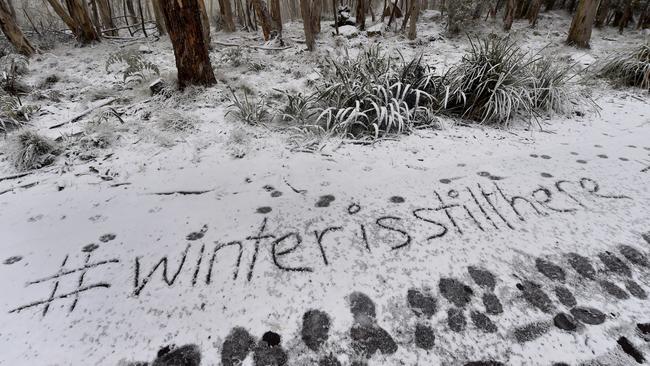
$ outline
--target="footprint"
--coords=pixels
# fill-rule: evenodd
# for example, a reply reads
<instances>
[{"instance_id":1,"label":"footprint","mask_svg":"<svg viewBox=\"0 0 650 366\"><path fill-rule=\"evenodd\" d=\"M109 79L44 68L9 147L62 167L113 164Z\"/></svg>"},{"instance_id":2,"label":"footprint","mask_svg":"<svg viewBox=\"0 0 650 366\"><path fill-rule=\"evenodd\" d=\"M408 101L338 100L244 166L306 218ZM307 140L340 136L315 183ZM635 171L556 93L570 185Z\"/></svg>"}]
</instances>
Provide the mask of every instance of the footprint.
<instances>
[{"instance_id":1,"label":"footprint","mask_svg":"<svg viewBox=\"0 0 650 366\"><path fill-rule=\"evenodd\" d=\"M486 313L492 315L498 315L503 313L503 309L502 305L500 301L496 295L491 293L485 293L482 298L483 303L486 309Z\"/></svg>"},{"instance_id":2,"label":"footprint","mask_svg":"<svg viewBox=\"0 0 650 366\"><path fill-rule=\"evenodd\" d=\"M605 280L600 280L602 281L599 281L600 286L608 293L618 299L622 300L629 299L629 295L621 288L615 284L609 281Z\"/></svg>"},{"instance_id":3,"label":"footprint","mask_svg":"<svg viewBox=\"0 0 650 366\"><path fill-rule=\"evenodd\" d=\"M586 324L593 325L598 325L604 323L606 316L600 311L594 308L586 307L573 307L570 311L573 316L579 321Z\"/></svg>"},{"instance_id":4,"label":"footprint","mask_svg":"<svg viewBox=\"0 0 650 366\"><path fill-rule=\"evenodd\" d=\"M470 276L477 285L481 287L485 288L491 291L494 291L496 282L495 277L490 271L472 266L469 266L468 269Z\"/></svg>"},{"instance_id":5,"label":"footprint","mask_svg":"<svg viewBox=\"0 0 650 366\"><path fill-rule=\"evenodd\" d=\"M540 285L531 281L526 280L521 283L517 284L517 288L522 291L524 299L531 305L535 307L544 312L549 313L553 308L552 302L546 293L542 290Z\"/></svg>"},{"instance_id":6,"label":"footprint","mask_svg":"<svg viewBox=\"0 0 650 366\"><path fill-rule=\"evenodd\" d=\"M186 236L186 240L190 241L194 241L203 238L208 229L208 227L207 225L203 225L201 229L197 232L192 232Z\"/></svg>"},{"instance_id":7,"label":"footprint","mask_svg":"<svg viewBox=\"0 0 650 366\"><path fill-rule=\"evenodd\" d=\"M513 334L518 343L525 343L536 339L547 333L550 327L548 323L544 322L534 322L514 329Z\"/></svg>"},{"instance_id":8,"label":"footprint","mask_svg":"<svg viewBox=\"0 0 650 366\"><path fill-rule=\"evenodd\" d=\"M630 262L636 265L644 267L648 267L649 263L645 255L638 250L633 247L626 245L621 245L619 248L619 252Z\"/></svg>"},{"instance_id":9,"label":"footprint","mask_svg":"<svg viewBox=\"0 0 650 366\"><path fill-rule=\"evenodd\" d=\"M255 365L262 366L266 365L281 366L286 364L288 360L288 356L281 346L281 339L280 335L274 332L268 331L263 335L261 340L257 344L254 350L253 358Z\"/></svg>"},{"instance_id":10,"label":"footprint","mask_svg":"<svg viewBox=\"0 0 650 366\"><path fill-rule=\"evenodd\" d=\"M190 344L175 348L167 346L162 348L158 353L157 358L153 361L152 366L199 366L201 362L201 353L199 347L193 344Z\"/></svg>"},{"instance_id":11,"label":"footprint","mask_svg":"<svg viewBox=\"0 0 650 366\"><path fill-rule=\"evenodd\" d=\"M317 352L327 340L330 327L330 319L327 313L317 310L309 310L303 314L303 323L301 333L302 339L309 349Z\"/></svg>"},{"instance_id":12,"label":"footprint","mask_svg":"<svg viewBox=\"0 0 650 366\"><path fill-rule=\"evenodd\" d=\"M596 276L596 272L589 259L578 254L574 253L568 253L567 256L569 263L578 274L585 278L589 279L594 280Z\"/></svg>"},{"instance_id":13,"label":"footprint","mask_svg":"<svg viewBox=\"0 0 650 366\"><path fill-rule=\"evenodd\" d=\"M451 330L458 333L464 331L466 324L466 320L464 315L462 309L453 307L449 309L447 313L448 319L448 325Z\"/></svg>"},{"instance_id":14,"label":"footprint","mask_svg":"<svg viewBox=\"0 0 650 366\"><path fill-rule=\"evenodd\" d=\"M577 305L576 299L569 289L563 286L556 286L554 290L557 297L561 304L569 308L571 308Z\"/></svg>"},{"instance_id":15,"label":"footprint","mask_svg":"<svg viewBox=\"0 0 650 366\"><path fill-rule=\"evenodd\" d=\"M473 293L471 288L460 281L456 279L450 278L441 278L439 281L439 290L442 296L446 298L451 303L458 307L464 307L470 300Z\"/></svg>"},{"instance_id":16,"label":"footprint","mask_svg":"<svg viewBox=\"0 0 650 366\"><path fill-rule=\"evenodd\" d=\"M430 326L418 323L415 330L415 343L417 347L423 349L428 350L432 349L435 343L435 335L433 330Z\"/></svg>"},{"instance_id":17,"label":"footprint","mask_svg":"<svg viewBox=\"0 0 650 366\"><path fill-rule=\"evenodd\" d=\"M545 260L541 258L536 258L536 267L538 271L551 280L563 282L565 281L565 273L563 269L559 266L549 261Z\"/></svg>"},{"instance_id":18,"label":"footprint","mask_svg":"<svg viewBox=\"0 0 650 366\"><path fill-rule=\"evenodd\" d=\"M489 317L482 313L477 311L471 311L470 317L474 325L478 328L487 333L493 333L497 331L497 327L491 320Z\"/></svg>"},{"instance_id":19,"label":"footprint","mask_svg":"<svg viewBox=\"0 0 650 366\"><path fill-rule=\"evenodd\" d=\"M108 234L101 235L99 239L100 242L106 243L115 239L116 237L116 235L111 233L106 233Z\"/></svg>"},{"instance_id":20,"label":"footprint","mask_svg":"<svg viewBox=\"0 0 650 366\"><path fill-rule=\"evenodd\" d=\"M632 275L631 270L622 260L617 257L612 253L607 251L598 254L599 258L608 269L612 272L623 275L627 277L631 277Z\"/></svg>"},{"instance_id":21,"label":"footprint","mask_svg":"<svg viewBox=\"0 0 650 366\"><path fill-rule=\"evenodd\" d=\"M575 331L577 328L577 323L574 318L570 315L565 313L559 313L554 317L553 322L556 327L563 330L568 331Z\"/></svg>"},{"instance_id":22,"label":"footprint","mask_svg":"<svg viewBox=\"0 0 650 366\"><path fill-rule=\"evenodd\" d=\"M10 265L19 262L21 259L22 261L22 256L12 256L8 258L3 262L6 265Z\"/></svg>"},{"instance_id":23,"label":"footprint","mask_svg":"<svg viewBox=\"0 0 650 366\"><path fill-rule=\"evenodd\" d=\"M223 366L239 366L253 349L256 340L243 328L237 327L232 329L226 338L223 344L221 354L221 361Z\"/></svg>"},{"instance_id":24,"label":"footprint","mask_svg":"<svg viewBox=\"0 0 650 366\"><path fill-rule=\"evenodd\" d=\"M419 316L423 316L429 318L435 314L437 309L437 303L435 298L429 294L425 294L420 291L416 289L409 289L407 293L407 298L408 304L411 309L415 314Z\"/></svg>"},{"instance_id":25,"label":"footprint","mask_svg":"<svg viewBox=\"0 0 650 366\"><path fill-rule=\"evenodd\" d=\"M380 327L376 322L376 315L374 302L366 295L360 292L355 292L349 295L350 310L354 317L354 323L350 331L351 343L353 350L367 358L369 358L378 351L383 354L392 354L396 352L398 347L394 340L387 331Z\"/></svg>"},{"instance_id":26,"label":"footprint","mask_svg":"<svg viewBox=\"0 0 650 366\"><path fill-rule=\"evenodd\" d=\"M329 207L330 203L334 201L335 200L335 196L331 195L322 195L314 206L322 208L325 207Z\"/></svg>"}]
</instances>

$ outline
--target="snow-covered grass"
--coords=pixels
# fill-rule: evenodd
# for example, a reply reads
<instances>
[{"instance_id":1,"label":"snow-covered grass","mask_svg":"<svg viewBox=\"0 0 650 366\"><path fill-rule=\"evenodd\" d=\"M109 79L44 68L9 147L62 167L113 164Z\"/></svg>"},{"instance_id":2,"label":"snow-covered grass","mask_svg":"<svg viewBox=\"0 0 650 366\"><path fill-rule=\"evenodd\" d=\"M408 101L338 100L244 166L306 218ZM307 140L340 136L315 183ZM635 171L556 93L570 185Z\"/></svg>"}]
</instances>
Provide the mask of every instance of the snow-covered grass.
<instances>
[{"instance_id":1,"label":"snow-covered grass","mask_svg":"<svg viewBox=\"0 0 650 366\"><path fill-rule=\"evenodd\" d=\"M650 91L650 43L645 43L631 50L615 53L606 60L600 71L601 76L607 78L624 85L639 87Z\"/></svg>"},{"instance_id":2,"label":"snow-covered grass","mask_svg":"<svg viewBox=\"0 0 650 366\"><path fill-rule=\"evenodd\" d=\"M19 171L23 171L37 169L51 164L54 160L57 153L57 145L54 141L31 130L22 130L12 136L6 147L9 159L14 167Z\"/></svg>"}]
</instances>

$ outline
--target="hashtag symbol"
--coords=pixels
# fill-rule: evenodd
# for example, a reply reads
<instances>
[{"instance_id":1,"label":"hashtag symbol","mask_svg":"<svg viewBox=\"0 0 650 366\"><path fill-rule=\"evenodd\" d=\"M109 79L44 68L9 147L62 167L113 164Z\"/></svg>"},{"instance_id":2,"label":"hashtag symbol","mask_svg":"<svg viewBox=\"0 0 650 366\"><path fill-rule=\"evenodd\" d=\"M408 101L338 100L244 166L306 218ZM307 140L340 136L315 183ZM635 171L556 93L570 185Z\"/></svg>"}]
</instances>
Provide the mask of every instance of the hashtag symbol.
<instances>
[{"instance_id":1,"label":"hashtag symbol","mask_svg":"<svg viewBox=\"0 0 650 366\"><path fill-rule=\"evenodd\" d=\"M71 269L65 269L70 255L65 256L58 271L55 274L28 282L27 286L41 283L52 282L52 288L48 298L31 302L27 304L19 306L9 311L9 313L18 313L24 310L42 306L42 315L45 316L48 312L51 304L56 301L63 299L72 298L73 300L69 308L69 312L73 312L79 301L80 295L90 290L102 288L108 288L112 285L106 282L101 282L90 284L84 282L87 271L101 266L113 263L119 263L119 259L112 259L94 262L91 262L92 252L99 247L95 244L91 244L84 247L82 251L86 253L83 266ZM64 279L78 274L76 288L72 291L64 293L58 293L60 282Z\"/></svg>"}]
</instances>

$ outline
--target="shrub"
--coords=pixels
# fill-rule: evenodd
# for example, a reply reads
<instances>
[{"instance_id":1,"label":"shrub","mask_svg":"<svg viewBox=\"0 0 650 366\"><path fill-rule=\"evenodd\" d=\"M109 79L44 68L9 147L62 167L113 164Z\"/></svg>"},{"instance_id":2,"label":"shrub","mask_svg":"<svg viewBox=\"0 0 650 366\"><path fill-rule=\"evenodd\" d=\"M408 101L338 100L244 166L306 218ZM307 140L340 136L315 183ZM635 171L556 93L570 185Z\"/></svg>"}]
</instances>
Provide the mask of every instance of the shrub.
<instances>
[{"instance_id":1,"label":"shrub","mask_svg":"<svg viewBox=\"0 0 650 366\"><path fill-rule=\"evenodd\" d=\"M123 83L133 82L140 83L154 75L159 75L160 73L158 66L150 61L146 61L140 53L136 50L130 49L132 50L121 50L110 55L106 62L106 72L110 72L112 66L118 64L124 65L123 69L118 70L123 74Z\"/></svg>"},{"instance_id":2,"label":"shrub","mask_svg":"<svg viewBox=\"0 0 650 366\"><path fill-rule=\"evenodd\" d=\"M542 115L553 113L565 113L584 102L583 97L572 91L569 83L574 76L570 66L563 66L548 58L542 57L538 54L528 55L513 41L507 38L500 39L492 37L482 40L469 39L471 47L459 63L448 70L440 81L441 85L438 90L445 90L438 97L442 102L440 107L442 111L486 124L493 124L507 127L517 115L530 122Z\"/></svg>"},{"instance_id":3,"label":"shrub","mask_svg":"<svg viewBox=\"0 0 650 366\"><path fill-rule=\"evenodd\" d=\"M263 124L271 120L271 116L269 112L269 108L265 97L263 96L256 98L249 98L249 93L244 93L243 99L239 98L231 88L230 90L231 94L230 98L230 102L226 116L231 113L238 119L252 125L256 125Z\"/></svg>"},{"instance_id":4,"label":"shrub","mask_svg":"<svg viewBox=\"0 0 650 366\"><path fill-rule=\"evenodd\" d=\"M31 130L25 130L17 133L10 141L8 145L8 156L15 168L21 171L36 169L49 165L54 162L55 158L58 153L56 143L52 140L46 137L42 136Z\"/></svg>"},{"instance_id":5,"label":"shrub","mask_svg":"<svg viewBox=\"0 0 650 366\"><path fill-rule=\"evenodd\" d=\"M650 43L646 43L632 50L616 53L610 56L604 63L598 74L602 77L610 79L625 85L639 87L650 91Z\"/></svg>"},{"instance_id":6,"label":"shrub","mask_svg":"<svg viewBox=\"0 0 650 366\"><path fill-rule=\"evenodd\" d=\"M320 79L316 81L314 94L306 99L289 99L288 104L300 105L298 121L311 116L314 110L319 112L314 124L318 128L356 138L363 137L378 138L390 133L405 133L410 131L414 126L431 122L430 106L434 99L430 91L435 89L428 68L422 65L420 58L408 63L394 63L387 54L382 52L378 46L373 46L361 52L356 59L346 58L340 61L330 57L325 59Z\"/></svg>"}]
</instances>

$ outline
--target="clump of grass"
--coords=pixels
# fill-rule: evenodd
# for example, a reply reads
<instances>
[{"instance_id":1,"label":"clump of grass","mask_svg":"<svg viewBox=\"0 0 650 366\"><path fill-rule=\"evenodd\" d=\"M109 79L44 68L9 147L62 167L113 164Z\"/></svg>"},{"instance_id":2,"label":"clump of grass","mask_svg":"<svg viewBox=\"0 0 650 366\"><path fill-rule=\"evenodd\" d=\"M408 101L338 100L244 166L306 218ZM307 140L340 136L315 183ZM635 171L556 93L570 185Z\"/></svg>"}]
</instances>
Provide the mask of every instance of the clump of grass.
<instances>
[{"instance_id":1,"label":"clump of grass","mask_svg":"<svg viewBox=\"0 0 650 366\"><path fill-rule=\"evenodd\" d=\"M646 43L632 50L616 53L610 56L604 63L599 72L599 76L610 79L625 85L638 87L644 89L650 90L650 43Z\"/></svg>"},{"instance_id":2,"label":"clump of grass","mask_svg":"<svg viewBox=\"0 0 650 366\"><path fill-rule=\"evenodd\" d=\"M13 136L8 145L8 155L11 162L17 170L22 171L37 169L52 164L58 154L58 146L54 141L31 130L24 130L17 133Z\"/></svg>"},{"instance_id":3,"label":"clump of grass","mask_svg":"<svg viewBox=\"0 0 650 366\"><path fill-rule=\"evenodd\" d=\"M340 60L330 57L325 58L322 65L321 78L315 81L315 92L309 96L287 96L287 101L284 107L284 119L292 119L302 122L307 122L307 126L355 138L377 138L393 133L407 133L415 126L431 122L430 107L435 99L431 93L435 86L428 68L422 64L420 57L408 63L394 61L376 45L364 50L355 58L346 57Z\"/></svg>"},{"instance_id":4,"label":"clump of grass","mask_svg":"<svg viewBox=\"0 0 650 366\"><path fill-rule=\"evenodd\" d=\"M580 96L572 92L568 82L574 77L569 66L563 66L548 58L535 54L530 55L510 39L490 37L483 40L470 39L470 50L457 65L450 68L443 76L439 90L445 90L439 96L441 111L485 124L490 124L508 127L515 117L521 117L531 123L542 115L553 113L565 113L575 105L580 104Z\"/></svg>"},{"instance_id":5,"label":"clump of grass","mask_svg":"<svg viewBox=\"0 0 650 366\"><path fill-rule=\"evenodd\" d=\"M229 99L230 102L226 116L232 113L236 118L250 125L257 125L264 124L270 121L272 116L269 111L269 107L265 96L261 96L257 98L253 97L249 97L249 93L244 93L243 98L238 97L236 93L230 88L231 95Z\"/></svg>"}]
</instances>

